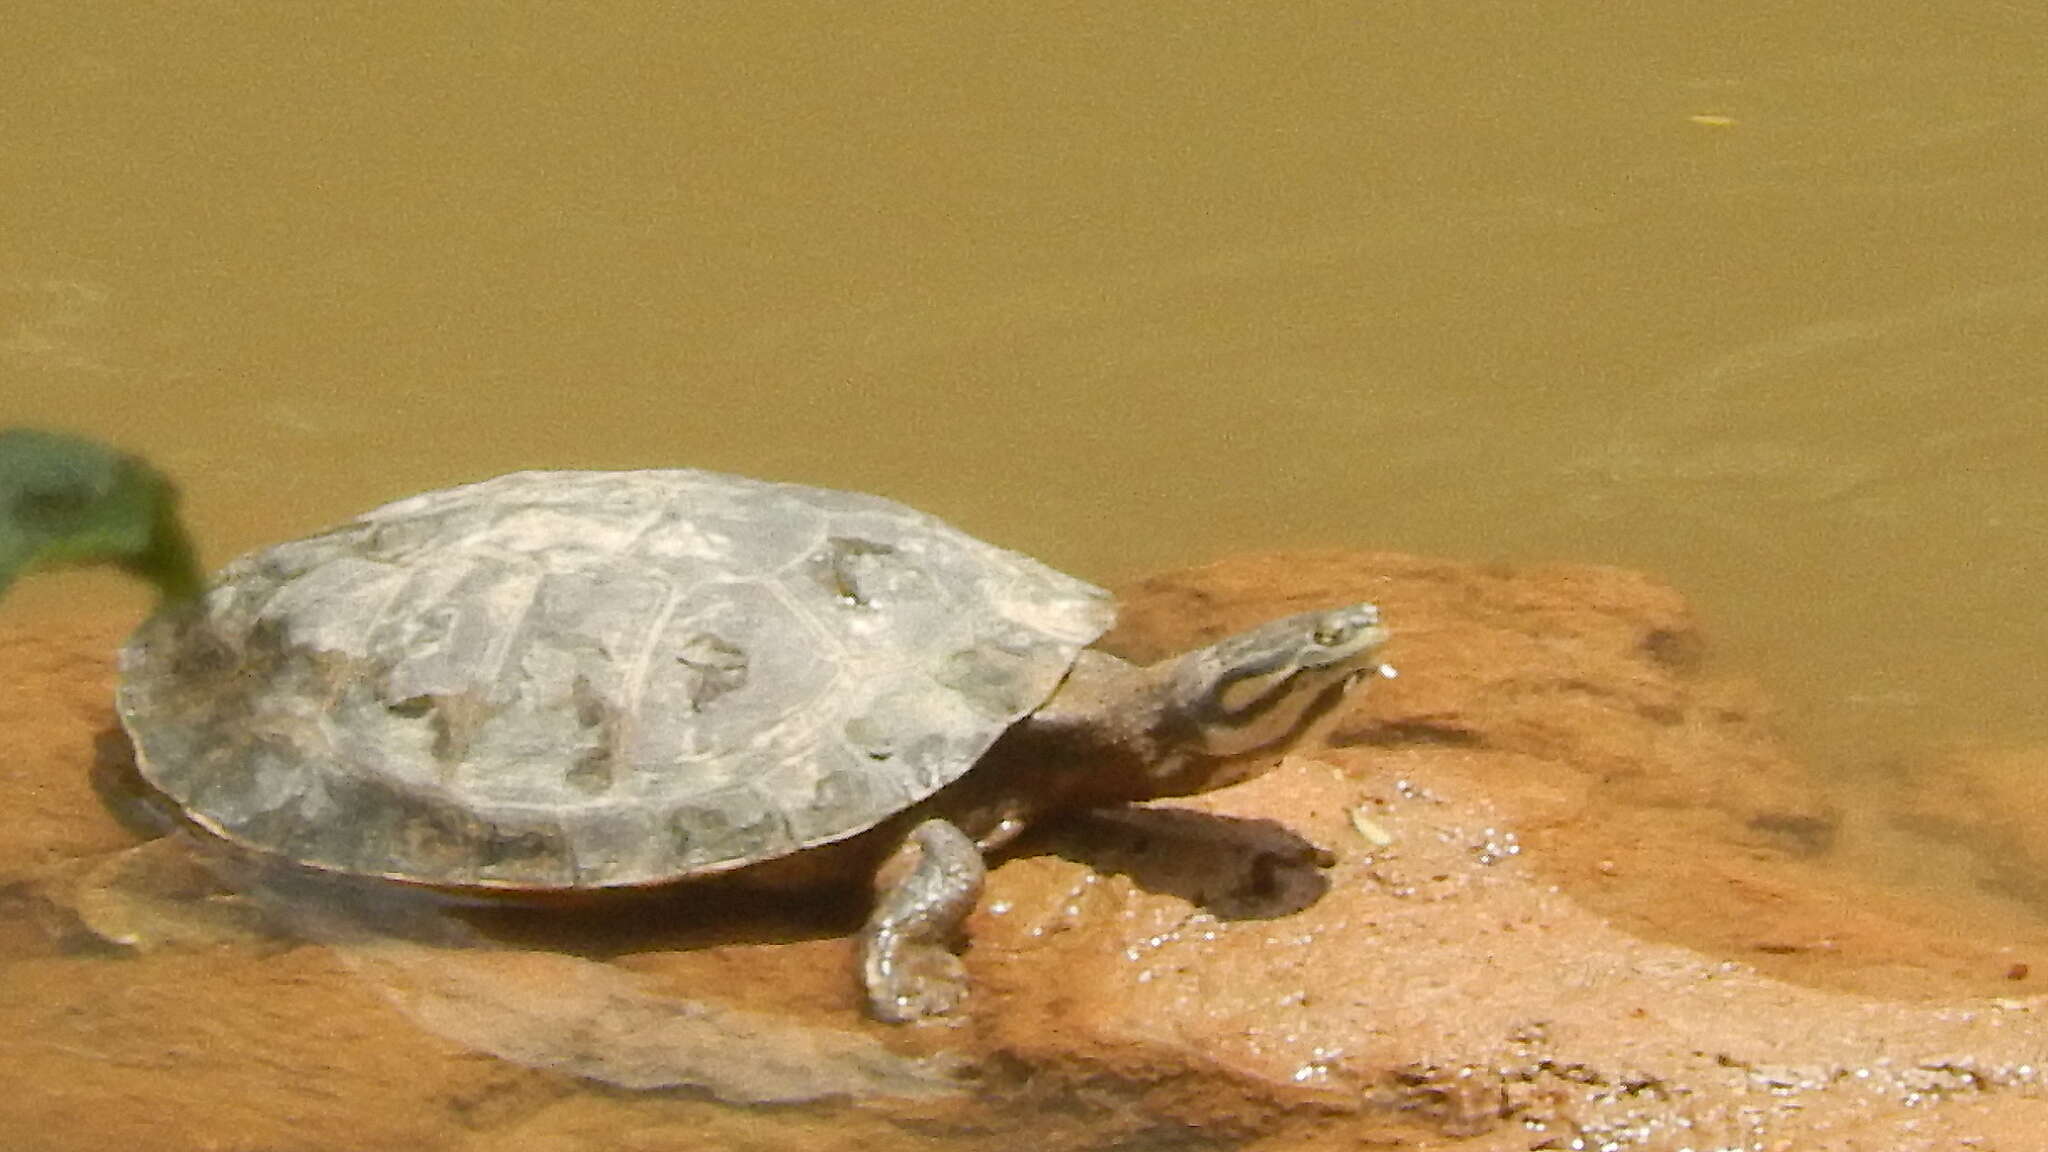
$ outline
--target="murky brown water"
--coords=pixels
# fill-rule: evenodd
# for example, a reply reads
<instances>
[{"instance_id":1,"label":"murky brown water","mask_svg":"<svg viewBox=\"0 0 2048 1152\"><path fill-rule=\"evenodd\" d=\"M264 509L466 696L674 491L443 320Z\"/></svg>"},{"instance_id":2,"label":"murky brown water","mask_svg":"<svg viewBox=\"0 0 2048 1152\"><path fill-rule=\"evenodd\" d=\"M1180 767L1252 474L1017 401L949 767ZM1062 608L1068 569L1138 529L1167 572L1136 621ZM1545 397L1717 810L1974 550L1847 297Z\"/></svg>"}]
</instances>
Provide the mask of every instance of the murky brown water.
<instances>
[{"instance_id":1,"label":"murky brown water","mask_svg":"<svg viewBox=\"0 0 2048 1152\"><path fill-rule=\"evenodd\" d=\"M986 9L877 3L823 17L801 4L321 10L261 5L17 5L0 50L0 421L88 430L145 451L182 477L200 536L215 560L416 490L521 467L692 465L887 493L1083 575L1106 580L1240 550L1302 545L1387 547L1471 557L1608 561L1664 573L1703 606L1726 661L1762 677L1800 741L1852 778L1926 743L2041 741L2048 497L2048 15L2024 3L1804 4L1779 11L1660 0L1616 17L1511 3ZM142 603L112 579L31 582L0 615L33 620Z\"/></svg>"}]
</instances>

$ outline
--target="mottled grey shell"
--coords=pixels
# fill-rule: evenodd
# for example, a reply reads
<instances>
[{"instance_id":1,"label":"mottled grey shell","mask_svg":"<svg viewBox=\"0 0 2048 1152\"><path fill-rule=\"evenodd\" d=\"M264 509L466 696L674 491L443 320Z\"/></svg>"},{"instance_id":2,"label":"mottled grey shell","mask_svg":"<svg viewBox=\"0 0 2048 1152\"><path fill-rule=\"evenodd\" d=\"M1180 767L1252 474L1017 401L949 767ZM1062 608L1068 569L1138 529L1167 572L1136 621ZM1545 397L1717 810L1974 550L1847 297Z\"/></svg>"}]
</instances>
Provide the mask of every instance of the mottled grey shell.
<instances>
[{"instance_id":1,"label":"mottled grey shell","mask_svg":"<svg viewBox=\"0 0 2048 1152\"><path fill-rule=\"evenodd\" d=\"M146 777L203 825L233 841L325 869L445 885L546 889L638 885L739 867L854 835L960 777L1007 727L1045 702L1082 648L1108 627L1113 611L1106 593L882 498L691 471L521 473L389 504L333 531L245 556L219 574L201 603L153 617L123 650L119 709Z\"/></svg>"}]
</instances>

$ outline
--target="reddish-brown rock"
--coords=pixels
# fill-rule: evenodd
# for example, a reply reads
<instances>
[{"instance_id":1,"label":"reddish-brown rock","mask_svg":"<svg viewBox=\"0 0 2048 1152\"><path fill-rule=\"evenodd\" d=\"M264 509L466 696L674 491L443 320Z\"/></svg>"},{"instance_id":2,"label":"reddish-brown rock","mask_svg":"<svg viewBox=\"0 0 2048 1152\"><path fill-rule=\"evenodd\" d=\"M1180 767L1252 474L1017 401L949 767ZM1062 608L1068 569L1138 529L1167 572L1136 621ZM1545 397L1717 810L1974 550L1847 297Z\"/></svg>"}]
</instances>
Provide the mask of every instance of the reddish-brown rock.
<instances>
[{"instance_id":1,"label":"reddish-brown rock","mask_svg":"<svg viewBox=\"0 0 2048 1152\"><path fill-rule=\"evenodd\" d=\"M2048 1148L2048 1015L2029 965L2048 962L2048 930L2019 896L1932 900L1841 865L1861 822L1780 748L1753 690L1716 674L1682 598L1640 575L1599 568L1479 568L1391 555L1328 554L1245 559L1136 585L1113 643L1139 657L1165 653L1286 611L1370 597L1384 606L1399 678L1379 682L1270 775L1211 797L1078 818L1033 838L995 872L966 956L978 990L969 1016L950 1025L890 1030L857 1019L843 907L741 917L733 908L380 922L222 890L166 846L120 858L134 839L102 806L88 779L107 716L109 630L0 641L0 895L12 913L0 930L0 1065L18 1072L0 1121L19 1149L731 1148L1237 1146L1275 1149ZM1983 770L1969 787L1925 794L1909 818L1953 837L1998 836L2024 861L2047 828L2013 777ZM807 1098L814 1103L743 1107L722 1100Z\"/></svg>"}]
</instances>

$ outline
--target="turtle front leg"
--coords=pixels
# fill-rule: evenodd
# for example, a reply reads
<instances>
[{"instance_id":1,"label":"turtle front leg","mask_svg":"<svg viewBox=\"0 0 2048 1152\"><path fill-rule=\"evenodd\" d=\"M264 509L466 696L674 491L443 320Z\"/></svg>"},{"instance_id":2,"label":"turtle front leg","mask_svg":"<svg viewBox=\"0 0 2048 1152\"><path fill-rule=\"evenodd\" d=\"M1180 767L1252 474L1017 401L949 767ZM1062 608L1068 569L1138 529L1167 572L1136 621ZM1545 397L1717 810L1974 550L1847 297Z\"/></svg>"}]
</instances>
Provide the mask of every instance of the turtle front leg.
<instances>
[{"instance_id":1,"label":"turtle front leg","mask_svg":"<svg viewBox=\"0 0 2048 1152\"><path fill-rule=\"evenodd\" d=\"M859 937L861 972L872 1016L886 1022L908 1022L953 1011L967 995L967 975L963 962L950 949L981 893L987 869L974 841L949 821L933 819L918 824L875 876L875 906Z\"/></svg>"}]
</instances>

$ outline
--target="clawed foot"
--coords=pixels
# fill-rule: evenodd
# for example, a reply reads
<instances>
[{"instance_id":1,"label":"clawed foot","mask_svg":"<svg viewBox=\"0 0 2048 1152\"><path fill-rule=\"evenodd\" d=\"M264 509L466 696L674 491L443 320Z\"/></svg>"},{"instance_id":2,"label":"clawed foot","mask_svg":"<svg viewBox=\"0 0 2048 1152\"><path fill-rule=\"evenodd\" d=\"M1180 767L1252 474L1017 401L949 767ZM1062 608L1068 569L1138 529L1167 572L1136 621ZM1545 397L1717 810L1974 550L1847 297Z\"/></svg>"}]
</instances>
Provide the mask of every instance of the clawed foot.
<instances>
[{"instance_id":1,"label":"clawed foot","mask_svg":"<svg viewBox=\"0 0 2048 1152\"><path fill-rule=\"evenodd\" d=\"M898 939L893 950L881 941L870 947L865 971L869 1011L876 1019L891 1023L905 1023L952 1013L965 1002L968 991L967 970L961 959L941 945L909 943Z\"/></svg>"},{"instance_id":2,"label":"clawed foot","mask_svg":"<svg viewBox=\"0 0 2048 1152\"><path fill-rule=\"evenodd\" d=\"M985 873L980 853L972 840L950 823L933 819L915 827L881 876L875 908L860 938L862 975L872 1016L888 1023L910 1022L953 1012L964 1002L968 989L966 965L950 949L966 916L979 897Z\"/></svg>"}]
</instances>

